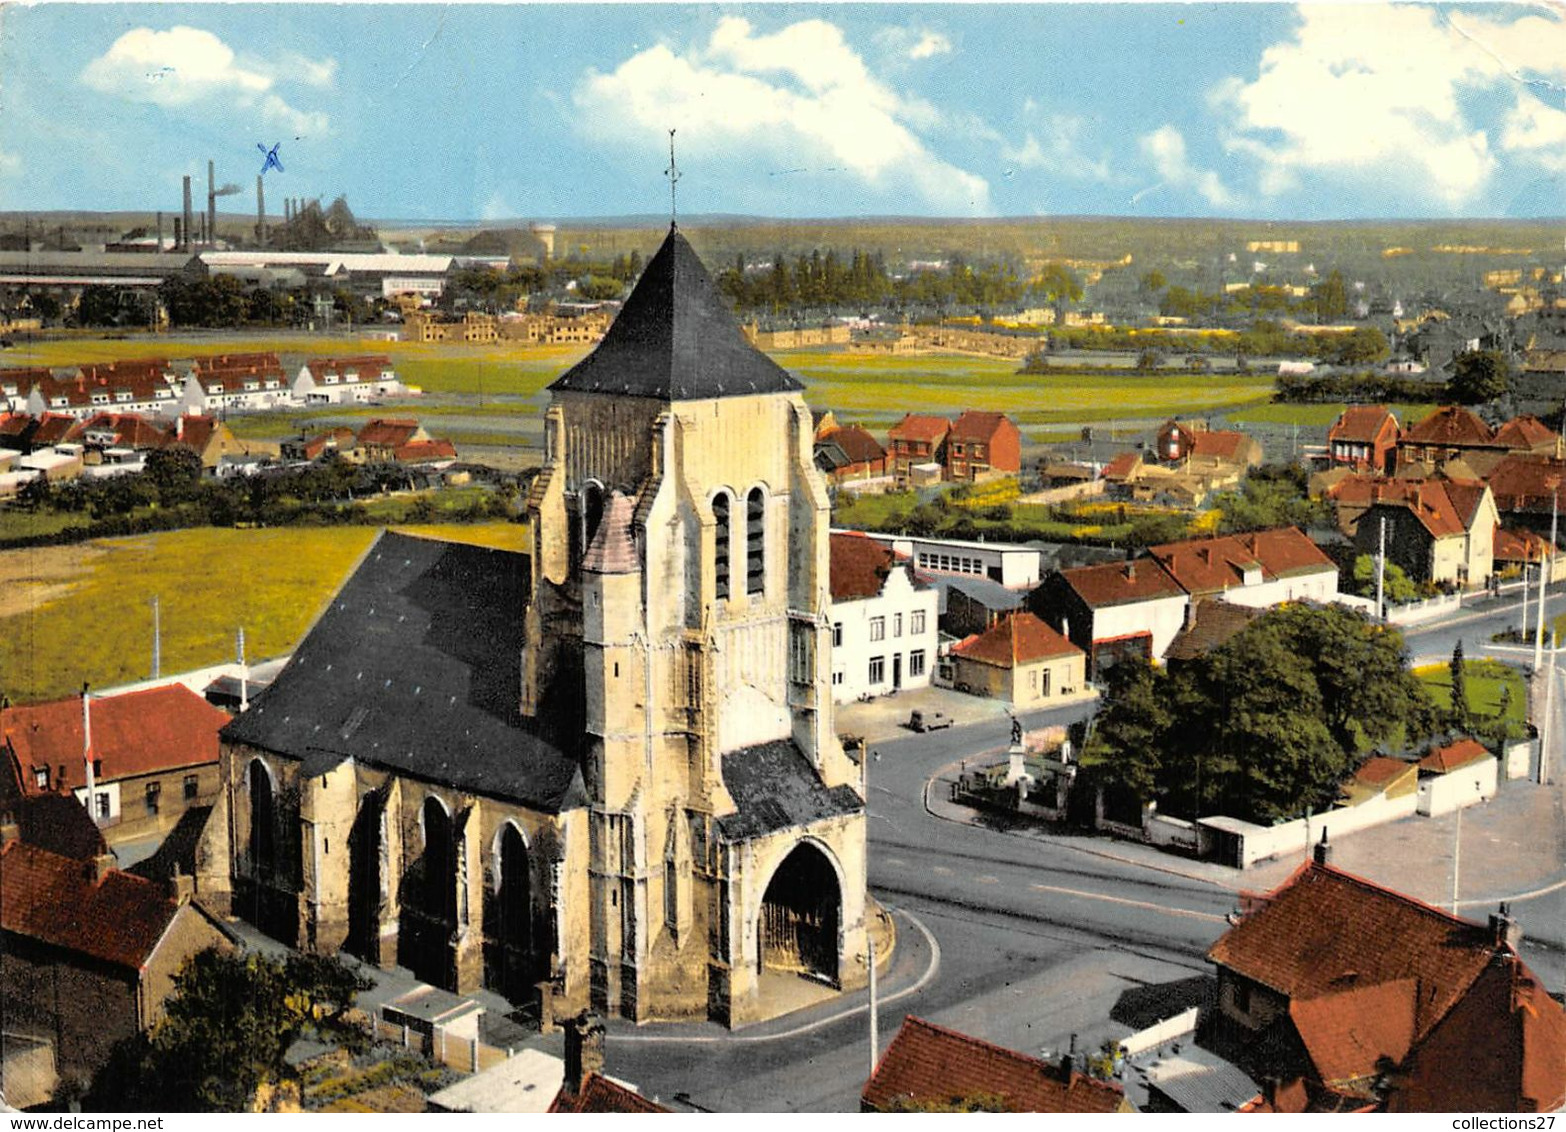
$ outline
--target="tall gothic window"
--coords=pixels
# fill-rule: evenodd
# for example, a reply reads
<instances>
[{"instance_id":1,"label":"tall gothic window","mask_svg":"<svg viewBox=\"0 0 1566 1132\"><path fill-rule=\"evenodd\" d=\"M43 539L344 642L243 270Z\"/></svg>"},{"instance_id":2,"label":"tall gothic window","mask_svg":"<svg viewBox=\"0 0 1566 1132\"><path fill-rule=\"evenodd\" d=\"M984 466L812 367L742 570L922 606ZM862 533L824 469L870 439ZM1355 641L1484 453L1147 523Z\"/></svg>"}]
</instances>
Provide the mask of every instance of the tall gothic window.
<instances>
[{"instance_id":1,"label":"tall gothic window","mask_svg":"<svg viewBox=\"0 0 1566 1132\"><path fill-rule=\"evenodd\" d=\"M713 499L712 507L716 523L714 557L716 598L727 599L730 595L730 549L731 541L730 518L731 501L727 492L721 492Z\"/></svg>"},{"instance_id":2,"label":"tall gothic window","mask_svg":"<svg viewBox=\"0 0 1566 1132\"><path fill-rule=\"evenodd\" d=\"M584 553L591 546L601 521L603 512L603 492L597 483L587 483L581 490L581 506L583 526L582 548Z\"/></svg>"},{"instance_id":3,"label":"tall gothic window","mask_svg":"<svg viewBox=\"0 0 1566 1132\"><path fill-rule=\"evenodd\" d=\"M765 504L764 495L760 486L751 490L747 498L747 593L755 594L764 592L765 574Z\"/></svg>"}]
</instances>

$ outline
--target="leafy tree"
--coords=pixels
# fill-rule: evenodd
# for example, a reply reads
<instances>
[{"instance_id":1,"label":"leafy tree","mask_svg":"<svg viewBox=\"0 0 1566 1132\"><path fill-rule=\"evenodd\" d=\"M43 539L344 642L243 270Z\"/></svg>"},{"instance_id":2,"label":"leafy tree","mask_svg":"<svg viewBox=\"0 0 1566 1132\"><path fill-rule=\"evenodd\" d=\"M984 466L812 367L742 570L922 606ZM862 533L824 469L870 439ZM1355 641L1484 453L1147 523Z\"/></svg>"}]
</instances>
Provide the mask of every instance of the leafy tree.
<instances>
[{"instance_id":1,"label":"leafy tree","mask_svg":"<svg viewBox=\"0 0 1566 1132\"><path fill-rule=\"evenodd\" d=\"M1460 404L1476 404L1491 401L1505 394L1510 386L1511 368L1508 358L1500 351L1485 350L1462 353L1454 357L1452 375L1447 384L1447 397Z\"/></svg>"},{"instance_id":2,"label":"leafy tree","mask_svg":"<svg viewBox=\"0 0 1566 1132\"><path fill-rule=\"evenodd\" d=\"M196 497L203 469L200 456L190 448L182 445L155 450L148 455L142 478L155 491L158 501L165 505L174 505Z\"/></svg>"},{"instance_id":3,"label":"leafy tree","mask_svg":"<svg viewBox=\"0 0 1566 1132\"><path fill-rule=\"evenodd\" d=\"M1407 576L1406 572L1396 563L1387 561L1383 577L1383 591L1385 600L1391 603L1404 603L1416 600L1419 596L1418 588ZM1366 554L1357 556L1352 569L1353 592L1361 596L1374 598L1376 586L1376 568L1374 556Z\"/></svg>"},{"instance_id":4,"label":"leafy tree","mask_svg":"<svg viewBox=\"0 0 1566 1132\"><path fill-rule=\"evenodd\" d=\"M1034 290L1045 298L1053 305L1058 321L1067 303L1079 301L1084 293L1081 282L1069 268L1061 264L1053 262L1046 264L1040 276L1033 285Z\"/></svg>"},{"instance_id":5,"label":"leafy tree","mask_svg":"<svg viewBox=\"0 0 1566 1132\"><path fill-rule=\"evenodd\" d=\"M142 1108L178 1111L233 1111L242 1109L260 1084L280 1081L289 1074L284 1054L298 1037L312 1032L325 1041L352 1049L362 1048L368 1035L346 1017L357 993L371 985L332 957L292 955L285 962L258 954L237 956L209 950L193 956L179 974L164 1017L151 1032L121 1044L107 1067L96 1077L88 1098L91 1108Z\"/></svg>"},{"instance_id":6,"label":"leafy tree","mask_svg":"<svg viewBox=\"0 0 1566 1132\"><path fill-rule=\"evenodd\" d=\"M1158 683L1161 677L1146 661L1131 658L1109 669L1104 707L1083 750L1082 765L1097 768L1096 778L1105 785L1144 800L1156 797L1161 775L1161 751L1171 719L1169 709L1160 697Z\"/></svg>"},{"instance_id":7,"label":"leafy tree","mask_svg":"<svg viewBox=\"0 0 1566 1132\"><path fill-rule=\"evenodd\" d=\"M1344 316L1347 311L1347 292L1340 270L1334 269L1329 276L1313 289L1313 299L1318 317L1322 322L1330 322Z\"/></svg>"},{"instance_id":8,"label":"leafy tree","mask_svg":"<svg viewBox=\"0 0 1566 1132\"><path fill-rule=\"evenodd\" d=\"M1145 292L1155 292L1163 290L1167 284L1165 276L1155 268L1143 275L1139 282L1140 289Z\"/></svg>"},{"instance_id":9,"label":"leafy tree","mask_svg":"<svg viewBox=\"0 0 1566 1132\"><path fill-rule=\"evenodd\" d=\"M1162 362L1162 356L1160 352L1154 349L1144 349L1139 354L1134 368L1139 372L1150 372L1158 369Z\"/></svg>"},{"instance_id":10,"label":"leafy tree","mask_svg":"<svg viewBox=\"0 0 1566 1132\"><path fill-rule=\"evenodd\" d=\"M114 287L99 285L88 285L81 293L76 310L76 321L83 326L117 326L121 320L121 305L119 292Z\"/></svg>"}]
</instances>

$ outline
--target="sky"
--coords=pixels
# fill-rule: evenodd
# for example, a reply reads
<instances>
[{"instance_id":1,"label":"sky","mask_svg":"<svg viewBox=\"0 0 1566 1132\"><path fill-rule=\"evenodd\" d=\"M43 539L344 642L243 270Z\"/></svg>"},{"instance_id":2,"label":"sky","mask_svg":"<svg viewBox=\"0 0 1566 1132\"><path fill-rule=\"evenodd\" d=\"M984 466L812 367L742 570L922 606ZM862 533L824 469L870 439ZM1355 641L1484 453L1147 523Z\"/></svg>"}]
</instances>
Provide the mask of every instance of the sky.
<instances>
[{"instance_id":1,"label":"sky","mask_svg":"<svg viewBox=\"0 0 1566 1132\"><path fill-rule=\"evenodd\" d=\"M269 211L280 214L282 197L345 197L362 218L462 221L668 215L669 130L675 130L679 212L774 217L1116 215L1314 219L1566 216L1566 7L1558 4L974 4L564 5L60 4L0 6L0 210L179 210L181 174L194 174L198 209L205 199L206 161L244 190L231 210L254 212L254 181L273 145L282 168L265 172Z\"/></svg>"}]
</instances>

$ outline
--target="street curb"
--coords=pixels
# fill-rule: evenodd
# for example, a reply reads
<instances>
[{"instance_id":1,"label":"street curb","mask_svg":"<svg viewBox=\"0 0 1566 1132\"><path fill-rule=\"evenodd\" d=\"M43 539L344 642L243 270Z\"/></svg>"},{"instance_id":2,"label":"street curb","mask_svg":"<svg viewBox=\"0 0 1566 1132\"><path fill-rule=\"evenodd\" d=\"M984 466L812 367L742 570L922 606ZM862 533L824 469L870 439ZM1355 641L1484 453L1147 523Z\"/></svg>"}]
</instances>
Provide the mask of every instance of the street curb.
<instances>
[{"instance_id":1,"label":"street curb","mask_svg":"<svg viewBox=\"0 0 1566 1132\"><path fill-rule=\"evenodd\" d=\"M1229 884L1212 878L1195 875L1170 866L1149 862L1099 849L1061 842L1048 832L996 829L989 832L1047 844L1055 848L1076 852L1201 883L1205 883L1224 891L1238 893L1245 890L1243 886ZM926 780L922 800L925 811L933 818L955 824L980 825L977 821L936 812L931 799L931 789L937 780L955 768L959 769L967 759L960 759L939 768ZM950 804L969 813L973 812L955 803Z\"/></svg>"}]
</instances>

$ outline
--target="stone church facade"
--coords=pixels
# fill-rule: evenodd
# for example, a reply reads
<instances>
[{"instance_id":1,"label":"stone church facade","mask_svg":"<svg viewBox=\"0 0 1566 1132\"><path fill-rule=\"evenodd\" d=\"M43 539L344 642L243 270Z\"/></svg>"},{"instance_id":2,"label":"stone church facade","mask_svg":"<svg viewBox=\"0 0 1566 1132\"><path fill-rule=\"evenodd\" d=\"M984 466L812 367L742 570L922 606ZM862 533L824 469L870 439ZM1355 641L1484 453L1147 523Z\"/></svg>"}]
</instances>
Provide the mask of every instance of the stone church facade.
<instances>
[{"instance_id":1,"label":"stone church facade","mask_svg":"<svg viewBox=\"0 0 1566 1132\"><path fill-rule=\"evenodd\" d=\"M863 768L844 752L831 726L828 498L812 459L813 431L799 383L745 341L685 237L673 229L596 351L551 385L544 468L529 493L530 554L518 555L383 533L273 685L225 730L222 801L212 827L224 842L202 887L275 937L301 948L405 965L426 981L460 992L486 985L551 1020L590 1007L638 1020L706 1017L732 1025L768 1016L774 981L802 977L846 991L867 980Z\"/></svg>"}]
</instances>

